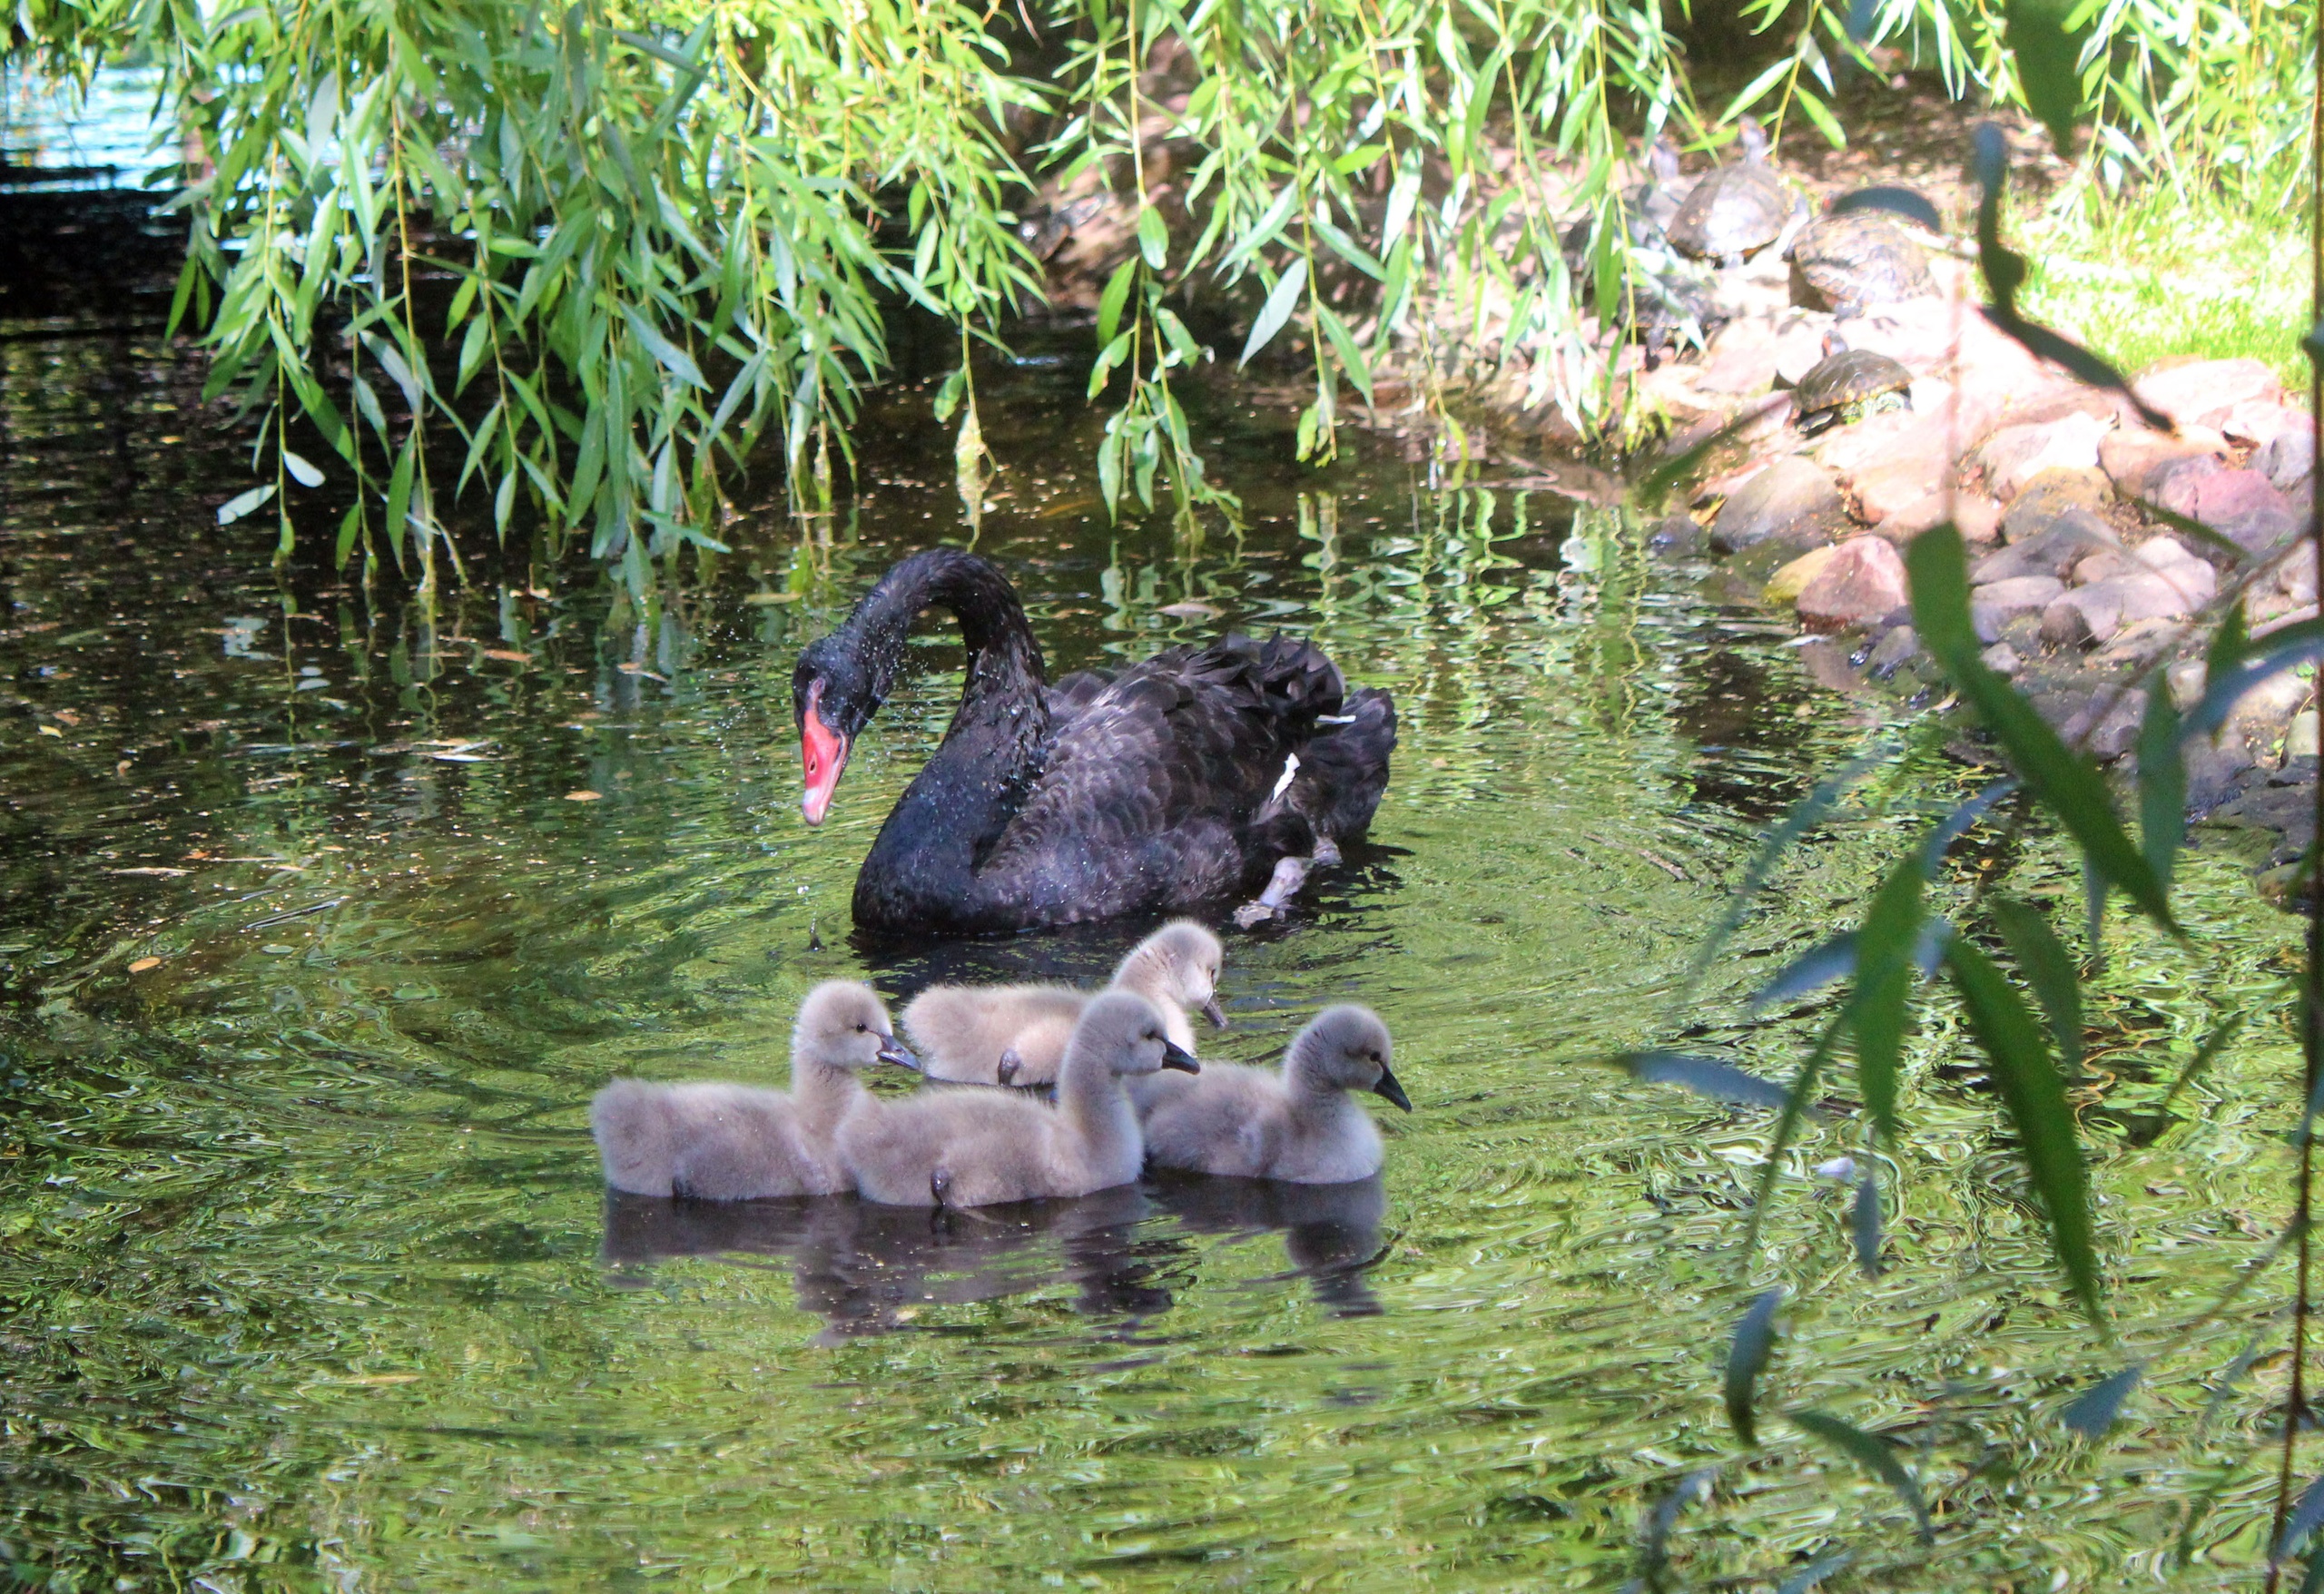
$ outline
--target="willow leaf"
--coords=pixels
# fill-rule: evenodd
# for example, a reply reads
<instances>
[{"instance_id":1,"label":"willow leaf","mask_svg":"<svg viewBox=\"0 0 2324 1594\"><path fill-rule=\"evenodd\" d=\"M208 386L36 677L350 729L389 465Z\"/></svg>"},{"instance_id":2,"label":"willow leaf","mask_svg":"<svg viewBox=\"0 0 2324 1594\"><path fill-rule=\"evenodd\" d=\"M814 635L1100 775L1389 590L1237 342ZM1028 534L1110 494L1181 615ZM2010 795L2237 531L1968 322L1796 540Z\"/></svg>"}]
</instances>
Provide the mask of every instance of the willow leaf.
<instances>
[{"instance_id":1,"label":"willow leaf","mask_svg":"<svg viewBox=\"0 0 2324 1594\"><path fill-rule=\"evenodd\" d=\"M1268 344L1294 313L1305 285L1308 267L1305 257L1294 257L1270 291L1247 338L1237 365L1242 367Z\"/></svg>"},{"instance_id":2,"label":"willow leaf","mask_svg":"<svg viewBox=\"0 0 2324 1594\"><path fill-rule=\"evenodd\" d=\"M2019 1140L2020 1152L2044 1210L2055 1257L2085 1311L2095 1320L2101 1319L2101 1285L2093 1240L2085 1168L2076 1130L2061 1080L2032 1018L2015 991L1980 950L1966 938L1956 938L1947 949L1946 963Z\"/></svg>"},{"instance_id":3,"label":"willow leaf","mask_svg":"<svg viewBox=\"0 0 2324 1594\"><path fill-rule=\"evenodd\" d=\"M1823 1411L1810 1408L1793 1410L1786 1414L1793 1423L1885 1481L1912 1511L1924 1543L1933 1539L1933 1527L1917 1481L1896 1458L1891 1446L1885 1441Z\"/></svg>"},{"instance_id":4,"label":"willow leaf","mask_svg":"<svg viewBox=\"0 0 2324 1594\"><path fill-rule=\"evenodd\" d=\"M1878 1185L1870 1176L1859 1178L1851 1205L1851 1235L1859 1269L1866 1278L1876 1278L1881 1274L1881 1258L1885 1245Z\"/></svg>"},{"instance_id":5,"label":"willow leaf","mask_svg":"<svg viewBox=\"0 0 2324 1594\"><path fill-rule=\"evenodd\" d=\"M1772 1081L1714 1059L1660 1049L1650 1049L1619 1055L1610 1060L1642 1082L1676 1085L1709 1098L1755 1107L1782 1107L1787 1101L1785 1087Z\"/></svg>"},{"instance_id":6,"label":"willow leaf","mask_svg":"<svg viewBox=\"0 0 2324 1594\"><path fill-rule=\"evenodd\" d=\"M1756 1417L1753 1402L1757 1380L1767 1366L1774 1341L1774 1319L1785 1294L1779 1287L1769 1289L1757 1297L1738 1323L1731 1339L1723 1382L1724 1401L1729 1420L1744 1445L1757 1445Z\"/></svg>"},{"instance_id":7,"label":"willow leaf","mask_svg":"<svg viewBox=\"0 0 2324 1594\"><path fill-rule=\"evenodd\" d=\"M1918 857L1907 857L1895 867L1876 895L1857 933L1856 979L1847 1011L1855 1039L1860 1083L1867 1109L1881 1137L1893 1146L1898 1135L1898 1077L1914 969L1912 954L1920 933L1924 878Z\"/></svg>"},{"instance_id":8,"label":"willow leaf","mask_svg":"<svg viewBox=\"0 0 2324 1594\"><path fill-rule=\"evenodd\" d=\"M1990 909L2024 977L2032 987L2050 1023L2052 1035L2069 1076L2079 1073L2083 1057L2080 975L2072 958L2051 928L2045 917L2029 905L2012 898L1995 896Z\"/></svg>"},{"instance_id":9,"label":"willow leaf","mask_svg":"<svg viewBox=\"0 0 2324 1594\"><path fill-rule=\"evenodd\" d=\"M1982 664L1971 624L1965 552L1957 530L1943 526L1915 539L1906 555L1915 621L1922 640L1977 712L1980 721L1999 738L2024 779L2051 810L2109 883L2121 889L2156 922L2175 931L2178 928L2160 882L2121 824L2101 776L2087 758L2068 749L2022 694Z\"/></svg>"},{"instance_id":10,"label":"willow leaf","mask_svg":"<svg viewBox=\"0 0 2324 1594\"><path fill-rule=\"evenodd\" d=\"M2116 1372L2071 1402L2060 1414L2063 1424L2084 1438L2094 1439L2102 1435L2114 1422L2122 1405L2142 1379L2143 1365L2139 1363Z\"/></svg>"},{"instance_id":11,"label":"willow leaf","mask_svg":"<svg viewBox=\"0 0 2324 1594\"><path fill-rule=\"evenodd\" d=\"M2157 680L2150 689L2137 748L2142 851L2166 894L2175 875L2176 855L2184 840L2187 791L2179 716L2166 683Z\"/></svg>"}]
</instances>

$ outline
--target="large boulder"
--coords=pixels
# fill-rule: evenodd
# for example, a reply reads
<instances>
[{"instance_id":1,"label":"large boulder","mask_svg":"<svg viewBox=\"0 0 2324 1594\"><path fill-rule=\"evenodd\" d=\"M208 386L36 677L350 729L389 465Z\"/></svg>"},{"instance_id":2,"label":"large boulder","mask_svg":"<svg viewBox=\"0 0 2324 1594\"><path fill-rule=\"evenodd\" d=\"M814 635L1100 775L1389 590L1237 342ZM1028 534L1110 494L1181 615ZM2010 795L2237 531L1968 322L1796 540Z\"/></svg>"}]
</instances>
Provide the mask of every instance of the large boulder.
<instances>
[{"instance_id":1,"label":"large boulder","mask_svg":"<svg viewBox=\"0 0 2324 1594\"><path fill-rule=\"evenodd\" d=\"M2099 440L2112 428L2110 419L2075 409L2054 420L2001 428L1987 437L1977 451L1978 461L1985 472L1988 492L2004 503L2014 497L2025 483L2046 470L2057 469L2096 471L2099 465Z\"/></svg>"},{"instance_id":2,"label":"large boulder","mask_svg":"<svg viewBox=\"0 0 2324 1594\"><path fill-rule=\"evenodd\" d=\"M2045 576L2063 580L2081 560L2094 551L2120 546L2112 528L2085 509L2068 509L2045 519L2037 528L2020 523L2022 536L1979 559L1972 568L1972 580L1980 585L2031 576Z\"/></svg>"},{"instance_id":3,"label":"large boulder","mask_svg":"<svg viewBox=\"0 0 2324 1594\"><path fill-rule=\"evenodd\" d=\"M2301 528L2301 518L2292 501L2260 470L2243 468L2216 470L2201 474L2182 470L2168 477L2156 500L2165 508L2208 525L2251 553L2271 550Z\"/></svg>"},{"instance_id":4,"label":"large boulder","mask_svg":"<svg viewBox=\"0 0 2324 1594\"><path fill-rule=\"evenodd\" d=\"M2280 387L2271 369L2254 358L2219 360L2175 359L2158 362L2134 382L2133 389L2142 400L2169 416L2177 426L2219 427L2238 406L2256 402L2275 403L2280 397Z\"/></svg>"},{"instance_id":5,"label":"large boulder","mask_svg":"<svg viewBox=\"0 0 2324 1594\"><path fill-rule=\"evenodd\" d=\"M1711 542L1722 551L1736 552L1775 538L1806 544L1825 539L1842 513L1841 497L1832 478L1810 461L1787 456L1750 478L1722 506L1711 527Z\"/></svg>"},{"instance_id":6,"label":"large boulder","mask_svg":"<svg viewBox=\"0 0 2324 1594\"><path fill-rule=\"evenodd\" d=\"M2136 428L2122 428L2108 433L2100 442L2100 466L2122 498L2153 498L2157 486L2153 479L2166 468L2192 458L2209 459L2214 467L2226 452L2226 438L2208 428L2184 428L2178 436Z\"/></svg>"},{"instance_id":7,"label":"large boulder","mask_svg":"<svg viewBox=\"0 0 2324 1594\"><path fill-rule=\"evenodd\" d=\"M1813 630L1832 631L1876 621L1908 605L1908 590L1903 559L1893 544L1878 536L1860 536L1837 546L1833 556L1806 583L1797 598L1797 611L1804 624Z\"/></svg>"}]
</instances>

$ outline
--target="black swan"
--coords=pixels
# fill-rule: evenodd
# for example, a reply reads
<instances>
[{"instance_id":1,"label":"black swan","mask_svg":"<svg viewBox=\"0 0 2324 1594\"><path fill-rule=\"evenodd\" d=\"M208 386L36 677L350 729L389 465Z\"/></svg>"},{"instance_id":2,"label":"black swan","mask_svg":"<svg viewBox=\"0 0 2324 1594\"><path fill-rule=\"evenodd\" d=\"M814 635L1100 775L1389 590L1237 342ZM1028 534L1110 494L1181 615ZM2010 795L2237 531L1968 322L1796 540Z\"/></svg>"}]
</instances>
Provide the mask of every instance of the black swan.
<instances>
[{"instance_id":1,"label":"black swan","mask_svg":"<svg viewBox=\"0 0 2324 1594\"><path fill-rule=\"evenodd\" d=\"M794 670L793 693L804 767L803 816L812 825L823 820L854 741L895 684L912 620L928 606L948 609L960 620L969 656L962 699L943 742L889 815L858 875L852 909L858 926L886 932L990 933L1188 909L1259 889L1269 910L1296 888L1309 861L1334 861L1339 842L1364 833L1386 784L1396 724L1389 694L1374 688L1346 694L1340 671L1311 642L1230 635L1204 646L1177 647L1118 673L1078 672L1051 686L1020 604L1001 570L982 556L942 546L912 555L890 569L839 630L808 646Z\"/></svg>"}]
</instances>

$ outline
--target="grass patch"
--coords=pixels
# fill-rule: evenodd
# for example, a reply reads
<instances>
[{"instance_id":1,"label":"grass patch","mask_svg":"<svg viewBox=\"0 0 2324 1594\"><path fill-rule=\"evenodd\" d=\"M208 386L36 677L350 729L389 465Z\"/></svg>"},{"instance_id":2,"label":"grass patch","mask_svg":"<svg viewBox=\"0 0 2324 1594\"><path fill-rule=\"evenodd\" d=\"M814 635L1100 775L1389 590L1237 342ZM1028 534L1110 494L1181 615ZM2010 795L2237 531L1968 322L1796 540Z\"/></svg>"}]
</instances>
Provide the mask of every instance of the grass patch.
<instances>
[{"instance_id":1,"label":"grass patch","mask_svg":"<svg viewBox=\"0 0 2324 1594\"><path fill-rule=\"evenodd\" d=\"M2028 228L2024 249L2034 269L2022 304L2028 314L2080 338L2132 374L2163 356L2251 357L2267 361L2291 389L2305 389L2309 371L2299 344L2308 326L2309 282L2305 215L2261 216L2213 205L2187 206L2161 202L2090 220L2069 216Z\"/></svg>"}]
</instances>

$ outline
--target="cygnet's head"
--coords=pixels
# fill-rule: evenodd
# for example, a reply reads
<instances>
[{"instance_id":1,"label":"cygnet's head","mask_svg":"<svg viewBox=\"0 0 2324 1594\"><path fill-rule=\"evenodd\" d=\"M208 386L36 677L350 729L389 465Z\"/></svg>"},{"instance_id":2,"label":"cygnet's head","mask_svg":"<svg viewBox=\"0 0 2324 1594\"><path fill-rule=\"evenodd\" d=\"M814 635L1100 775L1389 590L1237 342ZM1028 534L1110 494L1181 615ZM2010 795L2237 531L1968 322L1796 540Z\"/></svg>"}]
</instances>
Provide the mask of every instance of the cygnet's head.
<instances>
[{"instance_id":1,"label":"cygnet's head","mask_svg":"<svg viewBox=\"0 0 2324 1594\"><path fill-rule=\"evenodd\" d=\"M833 979L816 986L802 1004L793 1031L793 1058L858 1069L884 1062L918 1069L918 1060L894 1038L888 1013L876 993L863 983Z\"/></svg>"},{"instance_id":2,"label":"cygnet's head","mask_svg":"<svg viewBox=\"0 0 2324 1594\"><path fill-rule=\"evenodd\" d=\"M1197 1074L1201 1068L1196 1058L1169 1040L1162 1016L1147 999L1128 990L1111 990L1096 997L1084 1010L1072 1037L1071 1053L1095 1049L1114 1074L1131 1077L1151 1075L1166 1068Z\"/></svg>"},{"instance_id":3,"label":"cygnet's head","mask_svg":"<svg viewBox=\"0 0 2324 1594\"><path fill-rule=\"evenodd\" d=\"M1289 1055L1288 1072L1310 1085L1345 1090L1369 1090L1409 1113L1412 1104L1391 1069L1392 1044L1388 1029L1374 1012L1359 1005L1339 1005L1322 1010L1295 1038Z\"/></svg>"},{"instance_id":4,"label":"cygnet's head","mask_svg":"<svg viewBox=\"0 0 2324 1594\"><path fill-rule=\"evenodd\" d=\"M1215 1027L1225 1028L1226 1020L1215 992L1223 959L1223 945L1212 930L1191 920L1173 920L1138 944L1123 960L1117 974L1117 983L1152 998L1167 999L1183 1009L1201 1011Z\"/></svg>"}]
</instances>

